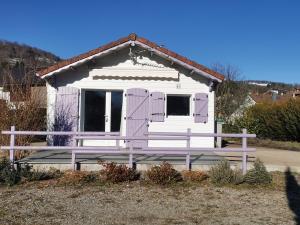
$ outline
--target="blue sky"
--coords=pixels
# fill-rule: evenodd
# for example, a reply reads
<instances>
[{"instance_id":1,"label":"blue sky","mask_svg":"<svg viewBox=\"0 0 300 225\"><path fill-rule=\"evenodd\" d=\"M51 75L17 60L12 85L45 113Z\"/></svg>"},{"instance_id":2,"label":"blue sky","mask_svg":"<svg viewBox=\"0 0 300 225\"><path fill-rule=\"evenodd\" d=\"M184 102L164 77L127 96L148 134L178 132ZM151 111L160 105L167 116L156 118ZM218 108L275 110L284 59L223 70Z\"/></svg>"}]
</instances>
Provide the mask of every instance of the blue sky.
<instances>
[{"instance_id":1,"label":"blue sky","mask_svg":"<svg viewBox=\"0 0 300 225\"><path fill-rule=\"evenodd\" d=\"M242 71L245 78L250 79L270 80L293 83L300 83L300 1L296 0L243 0L205 0L142 1L86 1L36 1L32 0L20 1L0 1L0 38L27 44L49 51L63 58L67 58L84 52L134 32L198 62L208 66L216 62L235 65Z\"/></svg>"}]
</instances>

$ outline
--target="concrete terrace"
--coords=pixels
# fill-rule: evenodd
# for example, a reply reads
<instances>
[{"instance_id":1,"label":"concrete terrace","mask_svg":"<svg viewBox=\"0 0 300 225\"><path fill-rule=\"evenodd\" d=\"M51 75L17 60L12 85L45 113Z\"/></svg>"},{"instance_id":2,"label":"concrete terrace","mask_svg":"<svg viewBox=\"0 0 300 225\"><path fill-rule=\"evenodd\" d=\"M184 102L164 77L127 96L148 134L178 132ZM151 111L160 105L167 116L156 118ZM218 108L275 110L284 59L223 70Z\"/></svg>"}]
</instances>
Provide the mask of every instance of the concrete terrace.
<instances>
[{"instance_id":1,"label":"concrete terrace","mask_svg":"<svg viewBox=\"0 0 300 225\"><path fill-rule=\"evenodd\" d=\"M20 163L27 163L33 166L38 169L48 168L52 167L62 169L71 169L71 151L52 150L50 151L38 151L23 159L18 161ZM95 170L99 169L98 162L115 162L119 164L128 164L128 154L108 155L110 154L76 154L76 164L78 169L87 170ZM173 165L176 169L181 170L186 169L186 160L185 156L171 155L134 155L134 160L136 164L136 169L144 170L154 165L158 165L165 161ZM197 153L197 155L191 155L191 165L192 169L208 169L208 168L224 158L224 156L216 154L212 152L205 152L201 153ZM234 168L240 164L241 153L240 155L233 155L229 160ZM253 161L252 157L248 160Z\"/></svg>"}]
</instances>

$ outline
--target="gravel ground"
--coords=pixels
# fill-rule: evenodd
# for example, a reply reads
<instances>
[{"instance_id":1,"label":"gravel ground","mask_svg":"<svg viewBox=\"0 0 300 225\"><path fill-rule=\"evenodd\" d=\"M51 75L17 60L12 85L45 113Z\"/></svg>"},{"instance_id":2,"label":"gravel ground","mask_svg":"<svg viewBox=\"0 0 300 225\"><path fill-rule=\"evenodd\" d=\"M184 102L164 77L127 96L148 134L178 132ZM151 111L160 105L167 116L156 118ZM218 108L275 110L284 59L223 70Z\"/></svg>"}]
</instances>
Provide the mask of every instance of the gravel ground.
<instances>
[{"instance_id":1,"label":"gravel ground","mask_svg":"<svg viewBox=\"0 0 300 225\"><path fill-rule=\"evenodd\" d=\"M32 224L36 225L53 224L126 224L167 224L259 224L295 224L293 212L289 208L288 201L284 190L272 190L260 188L254 188L250 189L225 187L219 188L208 185L198 186L194 185L186 186L182 185L164 188L156 186L148 186L137 183L106 186L90 186L72 187L32 185L23 185L12 188L0 187L0 225L19 224Z\"/></svg>"}]
</instances>

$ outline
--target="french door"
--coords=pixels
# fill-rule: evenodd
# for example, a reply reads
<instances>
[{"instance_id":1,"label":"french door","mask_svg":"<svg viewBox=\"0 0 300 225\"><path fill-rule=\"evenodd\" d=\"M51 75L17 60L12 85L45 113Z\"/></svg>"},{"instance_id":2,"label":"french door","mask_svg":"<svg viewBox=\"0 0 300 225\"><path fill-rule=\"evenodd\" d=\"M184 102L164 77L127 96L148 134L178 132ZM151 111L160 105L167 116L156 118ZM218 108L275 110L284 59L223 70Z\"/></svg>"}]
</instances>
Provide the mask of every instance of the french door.
<instances>
[{"instance_id":1,"label":"french door","mask_svg":"<svg viewBox=\"0 0 300 225\"><path fill-rule=\"evenodd\" d=\"M82 131L113 132L119 132L121 127L122 108L123 96L123 91L93 90L83 90L82 95L82 104L81 102L82 108Z\"/></svg>"}]
</instances>

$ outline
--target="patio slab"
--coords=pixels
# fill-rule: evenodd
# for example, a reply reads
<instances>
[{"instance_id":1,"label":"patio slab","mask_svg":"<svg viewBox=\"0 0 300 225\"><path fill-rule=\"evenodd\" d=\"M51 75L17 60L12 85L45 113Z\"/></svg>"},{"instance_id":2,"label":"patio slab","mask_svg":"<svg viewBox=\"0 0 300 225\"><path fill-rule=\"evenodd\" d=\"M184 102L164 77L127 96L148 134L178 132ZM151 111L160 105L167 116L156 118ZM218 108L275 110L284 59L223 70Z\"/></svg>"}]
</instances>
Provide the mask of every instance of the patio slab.
<instances>
[{"instance_id":1,"label":"patio slab","mask_svg":"<svg viewBox=\"0 0 300 225\"><path fill-rule=\"evenodd\" d=\"M38 151L27 157L17 162L22 163L27 163L37 168L46 168L53 167L61 169L71 169L71 152L67 151ZM99 162L115 162L119 164L128 164L128 160L129 158L128 154L113 155L105 154L76 154L76 163L79 168L83 170L95 170L99 169ZM154 165L158 165L165 161L168 162L178 169L181 170L185 169L185 156L171 155L134 155L134 159L137 168L143 170L148 168ZM215 164L219 161L225 158L212 152L204 152L202 153L197 153L197 155L191 155L191 166L194 168L200 168L209 167Z\"/></svg>"}]
</instances>

